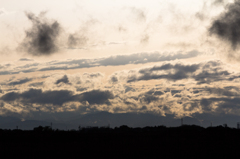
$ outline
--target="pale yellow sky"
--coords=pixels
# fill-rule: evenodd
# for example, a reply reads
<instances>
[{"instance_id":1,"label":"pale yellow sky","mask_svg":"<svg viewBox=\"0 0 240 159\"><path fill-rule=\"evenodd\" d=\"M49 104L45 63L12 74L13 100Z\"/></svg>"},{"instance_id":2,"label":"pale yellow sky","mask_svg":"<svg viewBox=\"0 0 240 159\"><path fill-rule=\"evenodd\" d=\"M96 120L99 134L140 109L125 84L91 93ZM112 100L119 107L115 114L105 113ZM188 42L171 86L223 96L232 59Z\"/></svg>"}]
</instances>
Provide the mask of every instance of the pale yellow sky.
<instances>
[{"instance_id":1,"label":"pale yellow sky","mask_svg":"<svg viewBox=\"0 0 240 159\"><path fill-rule=\"evenodd\" d=\"M47 11L45 18L49 20L55 20L59 22L64 31L59 36L59 40L60 49L58 55L49 57L46 59L64 59L68 57L79 58L91 58L123 54L129 54L141 52L161 51L173 51L199 49L205 47L209 47L206 42L206 29L209 25L209 19L201 20L195 17L197 13L208 15L202 15L212 17L222 11L223 7L211 7L212 2L208 2L196 0L183 0L179 1L175 0L153 0L150 2L146 0L137 1L117 0L90 0L86 1L70 0L63 0L59 1L53 0L49 1L45 0L38 0L34 1L28 0L22 0L21 2L1 0L1 4L0 9L4 10L6 13L0 15L0 29L2 32L0 36L0 52L6 55L1 55L1 62L8 60L24 57L29 57L29 54L19 53L16 49L25 37L25 31L29 30L32 24L27 18L24 12L33 12L36 16L43 11ZM76 50L68 50L66 42L68 35L74 33L83 36L87 39L87 43Z\"/></svg>"}]
</instances>

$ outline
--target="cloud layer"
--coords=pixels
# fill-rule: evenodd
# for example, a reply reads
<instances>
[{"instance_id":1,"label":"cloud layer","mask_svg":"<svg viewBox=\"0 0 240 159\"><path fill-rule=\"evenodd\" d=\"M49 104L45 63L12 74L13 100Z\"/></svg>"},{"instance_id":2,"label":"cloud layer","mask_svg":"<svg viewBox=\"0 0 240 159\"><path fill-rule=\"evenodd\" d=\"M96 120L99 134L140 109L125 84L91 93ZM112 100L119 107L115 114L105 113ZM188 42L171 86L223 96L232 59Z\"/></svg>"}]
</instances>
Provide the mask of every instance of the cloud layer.
<instances>
[{"instance_id":1,"label":"cloud layer","mask_svg":"<svg viewBox=\"0 0 240 159\"><path fill-rule=\"evenodd\" d=\"M168 61L180 59L184 59L196 57L201 55L201 53L195 50L192 51L184 53L180 52L174 53L161 53L157 52L151 53L139 53L128 55L124 55L112 56L104 58L88 59L79 59L60 61L56 61L56 60L44 63L38 63L28 59L21 59L19 60L23 62L23 64L19 66L19 65L15 66L15 64L12 64L0 65L0 75L14 74L18 74L22 72L25 73L40 71L42 72L44 71L65 70L75 69L86 68L102 66L118 66L130 64L142 64L154 62Z\"/></svg>"},{"instance_id":2,"label":"cloud layer","mask_svg":"<svg viewBox=\"0 0 240 159\"><path fill-rule=\"evenodd\" d=\"M33 113L62 113L62 115L72 113L88 114L89 113L106 111L112 113L151 113L163 116L168 115L172 115L176 117L191 116L204 113L211 114L228 113L237 115L240 110L238 106L240 94L240 87L239 83L240 79L240 73L229 71L225 63L218 61L210 61L198 63L183 63L171 61L158 65L125 71L116 72L109 76L105 76L99 72L94 73L72 74L61 73L42 76L35 76L27 78L13 78L2 83L0 102L2 106L0 109L0 114L5 114L14 113L23 116L29 116ZM143 85L138 83L144 81ZM102 80L106 78L110 81ZM153 83L157 81L158 85Z\"/></svg>"}]
</instances>

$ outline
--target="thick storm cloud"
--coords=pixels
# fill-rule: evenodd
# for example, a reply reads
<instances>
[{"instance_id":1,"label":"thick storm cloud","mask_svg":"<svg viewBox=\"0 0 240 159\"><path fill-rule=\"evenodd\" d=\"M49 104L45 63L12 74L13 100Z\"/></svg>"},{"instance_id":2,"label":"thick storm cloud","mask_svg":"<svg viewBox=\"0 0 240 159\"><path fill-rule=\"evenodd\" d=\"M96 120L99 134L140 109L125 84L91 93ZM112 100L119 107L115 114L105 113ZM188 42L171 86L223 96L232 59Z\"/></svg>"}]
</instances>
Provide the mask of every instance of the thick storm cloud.
<instances>
[{"instance_id":1,"label":"thick storm cloud","mask_svg":"<svg viewBox=\"0 0 240 159\"><path fill-rule=\"evenodd\" d=\"M240 44L240 0L235 0L234 3L227 5L226 8L225 12L222 13L218 18L214 20L209 29L210 34L212 34L216 35L221 39L228 42L231 46L233 50L235 50L237 49L239 44Z\"/></svg>"},{"instance_id":2,"label":"thick storm cloud","mask_svg":"<svg viewBox=\"0 0 240 159\"><path fill-rule=\"evenodd\" d=\"M47 55L51 55L59 50L59 48L57 40L59 36L61 29L61 27L58 21L54 20L49 20L45 18L45 16L46 12L42 12L37 16L36 16L32 13L27 12L25 13L27 17L32 23L32 27L25 32L26 34L25 38L23 41L20 45L20 50L26 51L28 53L35 56Z\"/></svg>"}]
</instances>

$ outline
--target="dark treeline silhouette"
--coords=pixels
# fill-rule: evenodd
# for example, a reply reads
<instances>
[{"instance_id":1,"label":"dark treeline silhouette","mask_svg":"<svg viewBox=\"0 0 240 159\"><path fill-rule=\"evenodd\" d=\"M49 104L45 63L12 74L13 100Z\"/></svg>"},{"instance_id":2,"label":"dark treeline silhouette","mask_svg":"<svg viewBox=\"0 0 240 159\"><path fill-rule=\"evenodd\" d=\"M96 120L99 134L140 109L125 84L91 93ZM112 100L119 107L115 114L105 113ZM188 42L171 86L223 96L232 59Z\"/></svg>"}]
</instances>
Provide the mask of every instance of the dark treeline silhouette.
<instances>
[{"instance_id":1,"label":"dark treeline silhouette","mask_svg":"<svg viewBox=\"0 0 240 159\"><path fill-rule=\"evenodd\" d=\"M49 126L42 126L36 127L32 130L24 130L16 129L14 130L0 129L0 148L1 156L12 158L16 158L20 156L24 156L27 158L54 158L58 157L65 158L79 158L92 156L99 157L103 156L109 158L120 158L124 156L141 157L145 156L151 158L165 158L180 157L201 158L218 157L223 158L234 157L238 152L240 145L240 129L230 128L226 126L220 126L204 128L196 125L183 125L179 127L171 127L161 126L138 128L131 128L123 124L122 126L113 128L108 127L94 127L80 128L77 130L63 130L53 129Z\"/></svg>"}]
</instances>

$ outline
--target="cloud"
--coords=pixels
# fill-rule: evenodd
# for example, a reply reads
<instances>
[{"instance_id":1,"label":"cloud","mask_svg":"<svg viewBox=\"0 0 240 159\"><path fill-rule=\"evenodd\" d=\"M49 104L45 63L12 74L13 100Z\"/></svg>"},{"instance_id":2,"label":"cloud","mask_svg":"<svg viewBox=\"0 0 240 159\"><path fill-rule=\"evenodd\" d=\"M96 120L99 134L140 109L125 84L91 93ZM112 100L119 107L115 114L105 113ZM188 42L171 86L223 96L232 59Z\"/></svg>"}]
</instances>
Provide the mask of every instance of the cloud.
<instances>
[{"instance_id":1,"label":"cloud","mask_svg":"<svg viewBox=\"0 0 240 159\"><path fill-rule=\"evenodd\" d=\"M132 82L143 81L159 79L165 79L169 81L175 82L180 80L187 79L195 80L197 83L195 84L209 84L214 82L225 81L232 81L236 80L240 78L240 74L232 72L227 71L223 63L219 61L210 61L208 62L202 62L204 63L185 65L180 63L174 64L170 63L166 63L162 65L158 66L153 66L145 68L138 69L132 70L127 71L117 72L113 74L109 77L109 82L113 84L115 84L119 82L124 82L130 83Z\"/></svg>"},{"instance_id":2,"label":"cloud","mask_svg":"<svg viewBox=\"0 0 240 159\"><path fill-rule=\"evenodd\" d=\"M145 23L146 19L146 12L145 14L144 10L137 8L134 7L130 8L130 9L133 14L134 14L137 21L144 21Z\"/></svg>"},{"instance_id":3,"label":"cloud","mask_svg":"<svg viewBox=\"0 0 240 159\"><path fill-rule=\"evenodd\" d=\"M51 21L45 18L45 16L46 12L42 12L37 16L36 17L33 13L27 12L25 12L25 13L27 17L32 23L32 27L25 32L26 33L25 38L21 44L20 44L19 48L21 51L25 51L30 54L36 56L46 55L50 55L57 52L59 49L58 42L57 40L60 34L61 30L61 26L58 21L54 20Z\"/></svg>"},{"instance_id":4,"label":"cloud","mask_svg":"<svg viewBox=\"0 0 240 159\"><path fill-rule=\"evenodd\" d=\"M104 111L118 113L123 112L127 113L132 112L162 114L162 115L171 114L176 117L183 116L190 116L195 113L231 113L236 113L234 110L238 111L239 93L240 87L231 85L232 83L227 82L222 84L223 86L214 87L213 85L200 85L196 86L193 82L185 85L181 84L173 84L167 85L163 84L157 85L150 85L146 82L143 86L124 84L110 85L102 83L100 87L91 88L85 85L88 80L99 78L99 73L91 74L86 73L78 78L72 75L66 75L68 79L72 84L65 87L64 85L60 87L54 84L59 77L59 75L53 76L50 78L44 79L44 87L42 82L32 83L28 85L31 87L28 91L20 92L22 90L9 90L4 86L3 92L7 92L0 98L5 105L11 105L11 111L15 112L15 109L24 110L24 112L35 111L53 112L56 113L61 112L66 113L70 111L79 112L84 114L93 112ZM184 70L198 74L202 68L209 69L210 72L215 69L215 67L211 70L212 65L219 67L216 62L211 65L208 62L204 64L198 64L200 68L196 70L189 67L192 65L166 64L148 68L148 70L155 70L168 71L178 66ZM76 85L77 81L81 81L82 82ZM0 108L0 114L4 109ZM144 71L145 73L146 69L139 69ZM42 90L47 88L47 91ZM39 87L37 89L32 87Z\"/></svg>"},{"instance_id":5,"label":"cloud","mask_svg":"<svg viewBox=\"0 0 240 159\"><path fill-rule=\"evenodd\" d=\"M198 56L200 53L197 51L194 50L186 53L183 53L179 52L175 54L161 54L157 52L153 53L140 53L129 55L123 55L113 56L103 59L101 59L95 63L99 63L104 66L113 65L111 66L117 65L136 64L146 63L153 62L164 61L168 61L178 59L182 59L194 57Z\"/></svg>"},{"instance_id":6,"label":"cloud","mask_svg":"<svg viewBox=\"0 0 240 159\"><path fill-rule=\"evenodd\" d=\"M16 101L20 102L24 104L39 104L43 105L48 104L52 104L56 106L61 106L65 103L73 101L83 102L87 102L90 104L106 104L110 105L110 103L109 99L111 99L115 96L109 91L94 90L87 92L85 92L81 94L74 95L72 91L64 90L43 91L40 89L32 89L32 88L27 91L21 93L11 92L6 94L1 97L1 101L2 100L6 102L12 102Z\"/></svg>"},{"instance_id":7,"label":"cloud","mask_svg":"<svg viewBox=\"0 0 240 159\"><path fill-rule=\"evenodd\" d=\"M181 90L171 90L171 92L172 96L176 94L181 92Z\"/></svg>"},{"instance_id":8,"label":"cloud","mask_svg":"<svg viewBox=\"0 0 240 159\"><path fill-rule=\"evenodd\" d=\"M214 0L212 3L212 5L217 6L224 5L226 2L226 0Z\"/></svg>"},{"instance_id":9,"label":"cloud","mask_svg":"<svg viewBox=\"0 0 240 159\"><path fill-rule=\"evenodd\" d=\"M43 84L43 82L37 82L29 84L30 87L33 87L31 86L36 87L41 87Z\"/></svg>"},{"instance_id":10,"label":"cloud","mask_svg":"<svg viewBox=\"0 0 240 159\"><path fill-rule=\"evenodd\" d=\"M143 35L140 41L141 44L145 44L149 42L149 38L150 38L148 34L144 34L146 35Z\"/></svg>"},{"instance_id":11,"label":"cloud","mask_svg":"<svg viewBox=\"0 0 240 159\"><path fill-rule=\"evenodd\" d=\"M175 81L183 79L190 78L191 77L191 73L195 72L200 66L196 64L190 65L174 64L176 65L169 64L165 64L161 66L155 66L150 68L144 69L139 70L136 76L136 74L135 74L128 76L127 83L132 82L144 80L161 79L166 79L170 80ZM158 71L167 71L167 74L163 73L158 73ZM174 70L174 72L173 72L170 70Z\"/></svg>"},{"instance_id":12,"label":"cloud","mask_svg":"<svg viewBox=\"0 0 240 159\"><path fill-rule=\"evenodd\" d=\"M109 82L113 84L117 83L118 82L118 78L115 76L111 76Z\"/></svg>"},{"instance_id":13,"label":"cloud","mask_svg":"<svg viewBox=\"0 0 240 159\"><path fill-rule=\"evenodd\" d=\"M140 103L145 104L149 104L153 102L157 102L159 100L159 96L163 95L164 93L161 91L157 91L153 89L152 89L148 91L139 95L138 97L138 101L139 99Z\"/></svg>"},{"instance_id":14,"label":"cloud","mask_svg":"<svg viewBox=\"0 0 240 159\"><path fill-rule=\"evenodd\" d=\"M198 84L201 84L208 83L208 84L213 82L227 80L231 80L231 78L227 78L228 74L229 75L231 74L227 71L219 71L215 70L214 72L207 71L203 71L200 73L194 76L192 76L197 82L198 80Z\"/></svg>"},{"instance_id":15,"label":"cloud","mask_svg":"<svg viewBox=\"0 0 240 159\"><path fill-rule=\"evenodd\" d=\"M215 94L221 96L226 96L228 97L235 96L235 97L240 95L237 91L231 91L233 90L227 87L223 88L222 88L206 87L208 88L205 88L205 91L207 91L211 94Z\"/></svg>"},{"instance_id":16,"label":"cloud","mask_svg":"<svg viewBox=\"0 0 240 159\"><path fill-rule=\"evenodd\" d=\"M109 91L93 90L92 91L81 93L83 94L80 94L77 98L81 100L79 101L86 101L90 104L105 104L110 105L110 103L109 99L113 99L114 97L114 95Z\"/></svg>"},{"instance_id":17,"label":"cloud","mask_svg":"<svg viewBox=\"0 0 240 159\"><path fill-rule=\"evenodd\" d=\"M69 80L67 76L68 75L64 75L61 79L59 79L54 83L57 84L61 83L70 84L69 81Z\"/></svg>"},{"instance_id":18,"label":"cloud","mask_svg":"<svg viewBox=\"0 0 240 159\"><path fill-rule=\"evenodd\" d=\"M153 95L149 95L145 94L145 95L140 97L140 102L143 103L144 103L148 104L154 101L158 101L159 99L159 98Z\"/></svg>"},{"instance_id":19,"label":"cloud","mask_svg":"<svg viewBox=\"0 0 240 159\"><path fill-rule=\"evenodd\" d=\"M234 3L232 3L226 6L225 10L218 18L213 21L210 28L209 29L210 34L212 35L216 35L218 38L227 42L231 45L232 49L235 50L237 49L239 44L240 44L240 4L240 0L235 0Z\"/></svg>"},{"instance_id":20,"label":"cloud","mask_svg":"<svg viewBox=\"0 0 240 159\"><path fill-rule=\"evenodd\" d=\"M19 59L19 61L35 61L32 59L24 58L20 58L22 59Z\"/></svg>"},{"instance_id":21,"label":"cloud","mask_svg":"<svg viewBox=\"0 0 240 159\"><path fill-rule=\"evenodd\" d=\"M21 79L17 81L14 81L7 84L11 86L19 85L29 82L33 80L32 78L23 78L25 79Z\"/></svg>"},{"instance_id":22,"label":"cloud","mask_svg":"<svg viewBox=\"0 0 240 159\"><path fill-rule=\"evenodd\" d=\"M120 25L117 27L117 30L120 32L126 32L128 30L126 28Z\"/></svg>"},{"instance_id":23,"label":"cloud","mask_svg":"<svg viewBox=\"0 0 240 159\"><path fill-rule=\"evenodd\" d=\"M5 101L10 102L18 100L23 103L28 104L28 103L32 104L35 103L42 104L46 104L61 105L66 102L73 101L73 93L70 91L63 90L57 91L46 91L44 92L40 89L31 89L22 93L11 92L6 94L1 97L1 99Z\"/></svg>"},{"instance_id":24,"label":"cloud","mask_svg":"<svg viewBox=\"0 0 240 159\"><path fill-rule=\"evenodd\" d=\"M112 56L104 58L88 59L78 59L62 61L52 61L45 63L30 63L15 67L13 66L9 68L4 67L4 68L5 69L0 71L0 75L14 74L18 74L22 72L25 73L40 71L62 70L78 69L82 68L86 68L102 66L117 66L131 64L141 64L153 62L165 61L169 61L179 59L185 59L195 57L201 54L201 53L195 50L192 51L184 53L180 52L169 54L171 53L161 53L157 52L151 53L139 53L128 55L124 55ZM27 60L23 58L24 61Z\"/></svg>"},{"instance_id":25,"label":"cloud","mask_svg":"<svg viewBox=\"0 0 240 159\"><path fill-rule=\"evenodd\" d=\"M78 35L76 32L75 34L71 34L68 36L68 40L67 44L68 42L68 47L71 48L80 47L80 48L85 46L87 43L88 39L87 37L83 35Z\"/></svg>"},{"instance_id":26,"label":"cloud","mask_svg":"<svg viewBox=\"0 0 240 159\"><path fill-rule=\"evenodd\" d=\"M201 103L202 109L206 112L211 112L224 113L229 112L227 113L235 114L235 113L240 111L239 108L240 104L239 106L240 98L238 97L229 98L223 97L213 97L211 98L202 98L200 101L200 105Z\"/></svg>"}]
</instances>

